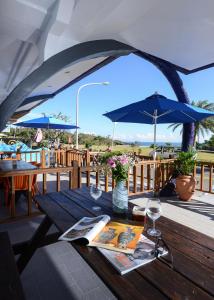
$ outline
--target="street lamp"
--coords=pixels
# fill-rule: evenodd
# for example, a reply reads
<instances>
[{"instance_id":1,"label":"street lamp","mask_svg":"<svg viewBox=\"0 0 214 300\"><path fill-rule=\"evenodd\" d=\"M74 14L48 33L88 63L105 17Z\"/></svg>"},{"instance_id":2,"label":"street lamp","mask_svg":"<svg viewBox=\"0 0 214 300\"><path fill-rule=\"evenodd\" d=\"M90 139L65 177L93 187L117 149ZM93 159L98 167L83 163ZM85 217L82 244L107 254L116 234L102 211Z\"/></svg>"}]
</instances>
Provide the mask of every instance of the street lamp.
<instances>
[{"instance_id":1,"label":"street lamp","mask_svg":"<svg viewBox=\"0 0 214 300\"><path fill-rule=\"evenodd\" d=\"M78 149L78 133L79 117L79 95L81 90L85 87L93 85L108 85L111 83L107 82L97 82L93 83L88 83L81 86L79 88L77 92L76 101L76 128L77 126L76 131L76 149Z\"/></svg>"}]
</instances>

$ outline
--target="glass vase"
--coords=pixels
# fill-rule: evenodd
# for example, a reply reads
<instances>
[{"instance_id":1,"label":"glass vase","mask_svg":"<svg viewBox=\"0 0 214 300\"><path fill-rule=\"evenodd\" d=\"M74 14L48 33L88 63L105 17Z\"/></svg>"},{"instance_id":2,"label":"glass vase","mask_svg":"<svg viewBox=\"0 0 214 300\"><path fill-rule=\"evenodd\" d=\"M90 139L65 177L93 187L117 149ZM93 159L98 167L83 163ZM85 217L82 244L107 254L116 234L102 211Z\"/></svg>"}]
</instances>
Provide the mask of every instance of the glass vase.
<instances>
[{"instance_id":1,"label":"glass vase","mask_svg":"<svg viewBox=\"0 0 214 300\"><path fill-rule=\"evenodd\" d=\"M123 181L120 181L116 183L116 187L113 189L112 194L112 200L113 212L119 214L126 214L128 210L128 191L126 187L125 186Z\"/></svg>"}]
</instances>

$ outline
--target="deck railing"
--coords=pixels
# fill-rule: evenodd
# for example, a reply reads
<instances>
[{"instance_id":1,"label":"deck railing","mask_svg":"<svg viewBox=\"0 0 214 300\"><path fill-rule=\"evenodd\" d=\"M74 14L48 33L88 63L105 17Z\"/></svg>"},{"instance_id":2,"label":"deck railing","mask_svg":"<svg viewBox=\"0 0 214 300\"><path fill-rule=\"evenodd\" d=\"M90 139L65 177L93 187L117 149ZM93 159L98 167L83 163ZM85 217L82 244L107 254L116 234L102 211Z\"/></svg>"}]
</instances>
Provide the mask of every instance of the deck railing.
<instances>
[{"instance_id":1,"label":"deck railing","mask_svg":"<svg viewBox=\"0 0 214 300\"><path fill-rule=\"evenodd\" d=\"M27 215L32 215L32 181L35 174L39 175L41 180L40 185L40 192L44 194L44 193L53 191L53 181L52 184L52 189L48 191L48 185L47 174L51 174L51 178L55 180L55 191L60 191L62 183L61 178L66 178L68 184L66 188L80 188L84 182L88 187L92 181L103 185L103 189L107 192L115 187L115 182L112 177L106 174L104 175L100 166L80 166L78 161L72 161L71 166L52 168L42 168L34 170L20 171L0 172L0 177L10 177L11 187L11 195L10 199L11 203L10 208L10 217L12 218L16 217L15 200L15 194L14 177L17 176L29 175L28 180L27 203ZM152 161L144 161L136 163L132 168L130 168L128 179L126 185L128 189L129 195L139 194L153 190L160 190L165 184L170 177L173 171L174 161L173 159L166 159L168 160ZM213 184L213 175L214 163L208 162L198 162L195 167L194 174L198 182L197 189L204 192L214 193Z\"/></svg>"},{"instance_id":2,"label":"deck railing","mask_svg":"<svg viewBox=\"0 0 214 300\"><path fill-rule=\"evenodd\" d=\"M22 160L27 162L31 162L33 161L39 163L40 163L43 168L53 166L55 167L70 166L72 165L72 161L77 161L79 166L86 166L90 164L90 154L88 150L81 151L74 149L59 149L55 150L55 149L50 150L44 149L40 151L36 151L16 152L1 152L1 155L2 159L7 159L12 157L15 159Z\"/></svg>"}]
</instances>

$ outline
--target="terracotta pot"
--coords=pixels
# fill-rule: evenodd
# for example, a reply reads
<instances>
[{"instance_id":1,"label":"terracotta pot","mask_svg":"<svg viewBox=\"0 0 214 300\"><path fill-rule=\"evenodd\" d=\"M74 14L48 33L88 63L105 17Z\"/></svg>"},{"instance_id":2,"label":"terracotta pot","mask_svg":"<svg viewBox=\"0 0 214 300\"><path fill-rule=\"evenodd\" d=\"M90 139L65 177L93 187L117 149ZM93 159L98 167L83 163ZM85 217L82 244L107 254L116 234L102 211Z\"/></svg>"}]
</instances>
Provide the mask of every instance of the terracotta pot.
<instances>
[{"instance_id":1,"label":"terracotta pot","mask_svg":"<svg viewBox=\"0 0 214 300\"><path fill-rule=\"evenodd\" d=\"M180 199L186 201L192 200L191 199L193 195L195 190L196 182L195 178L193 176L179 175L176 179L176 191L178 194Z\"/></svg>"}]
</instances>

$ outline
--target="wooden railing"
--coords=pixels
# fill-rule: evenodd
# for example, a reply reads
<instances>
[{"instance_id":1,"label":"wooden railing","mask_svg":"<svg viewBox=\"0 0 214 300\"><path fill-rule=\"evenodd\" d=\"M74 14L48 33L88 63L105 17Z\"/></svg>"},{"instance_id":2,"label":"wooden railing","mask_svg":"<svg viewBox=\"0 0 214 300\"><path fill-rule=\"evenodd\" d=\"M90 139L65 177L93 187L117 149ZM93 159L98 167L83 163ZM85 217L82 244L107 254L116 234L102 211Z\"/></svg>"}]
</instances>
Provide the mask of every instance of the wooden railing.
<instances>
[{"instance_id":1,"label":"wooden railing","mask_svg":"<svg viewBox=\"0 0 214 300\"><path fill-rule=\"evenodd\" d=\"M53 149L54 150L48 150L44 149L40 151L34 151L20 152L22 153L16 152L1 152L2 159L4 159L4 157L14 157L15 159L22 160L29 162L36 161L34 162L41 163L41 164L43 168L48 167L70 166L72 165L72 161L76 161L78 162L78 166L85 166L90 165L90 156L89 151L81 151L73 149L66 150L62 149L57 150Z\"/></svg>"},{"instance_id":2,"label":"wooden railing","mask_svg":"<svg viewBox=\"0 0 214 300\"><path fill-rule=\"evenodd\" d=\"M196 178L197 182L197 190L210 193L214 193L214 180L213 176L214 166L214 162L210 162L202 161L201 162L197 162L197 163L194 170L194 177Z\"/></svg>"},{"instance_id":3,"label":"wooden railing","mask_svg":"<svg viewBox=\"0 0 214 300\"><path fill-rule=\"evenodd\" d=\"M68 182L68 188L79 188L85 183L87 187L92 182L101 183L106 192L111 191L111 189L115 187L115 182L110 175L104 174L99 166L80 166L78 161L73 161L71 166L54 168L42 168L34 170L20 171L0 172L0 177L11 177L11 200L10 217L14 218L16 216L15 201L15 196L14 177L17 176L29 175L28 179L27 204L28 204L27 215L32 215L32 181L35 174L42 176L42 179L40 183L41 187L41 191L44 195L47 192L52 192L54 189L48 190L47 178L47 174L51 174L52 179L55 173L55 191L61 191L61 176L65 177ZM167 160L155 161L144 161L137 163L130 169L128 178L126 185L128 189L129 195L139 194L153 190L159 190L163 187L165 183L170 177L173 171L174 161L172 158ZM213 171L214 163L208 162L198 162L195 168L194 173L198 182L197 189L205 192L214 193L213 187Z\"/></svg>"}]
</instances>

